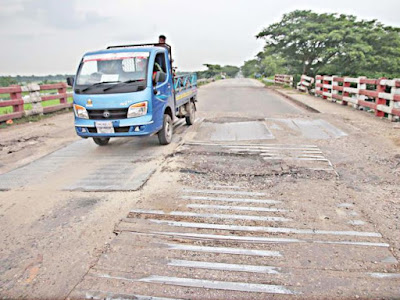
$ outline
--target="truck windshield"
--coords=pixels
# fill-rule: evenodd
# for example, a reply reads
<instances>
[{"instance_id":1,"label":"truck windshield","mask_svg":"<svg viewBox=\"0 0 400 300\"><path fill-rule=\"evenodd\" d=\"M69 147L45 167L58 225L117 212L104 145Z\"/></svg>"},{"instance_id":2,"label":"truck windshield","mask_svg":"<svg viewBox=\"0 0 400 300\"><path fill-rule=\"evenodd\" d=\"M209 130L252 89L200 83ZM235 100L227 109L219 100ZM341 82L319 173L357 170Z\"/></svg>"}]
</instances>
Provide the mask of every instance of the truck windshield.
<instances>
[{"instance_id":1,"label":"truck windshield","mask_svg":"<svg viewBox=\"0 0 400 300\"><path fill-rule=\"evenodd\" d=\"M110 53L95 55L86 55L83 59L78 71L76 81L75 92L80 93L89 93L93 94L106 93L114 93L133 92L143 90L146 86L146 78L149 54L148 52L119 52L117 53ZM117 85L111 91L110 86Z\"/></svg>"}]
</instances>

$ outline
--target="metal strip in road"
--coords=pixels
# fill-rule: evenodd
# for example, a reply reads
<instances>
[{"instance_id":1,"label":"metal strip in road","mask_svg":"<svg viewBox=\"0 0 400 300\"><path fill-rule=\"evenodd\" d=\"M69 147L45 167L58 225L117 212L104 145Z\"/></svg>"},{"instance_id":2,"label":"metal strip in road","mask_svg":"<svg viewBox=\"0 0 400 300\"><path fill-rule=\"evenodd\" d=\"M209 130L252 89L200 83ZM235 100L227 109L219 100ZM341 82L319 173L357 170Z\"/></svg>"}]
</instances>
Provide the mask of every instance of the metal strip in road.
<instances>
[{"instance_id":1,"label":"metal strip in road","mask_svg":"<svg viewBox=\"0 0 400 300\"><path fill-rule=\"evenodd\" d=\"M263 216L245 215L223 214L218 214L196 213L180 211L173 211L169 213L165 213L164 211L158 210L149 210L135 209L130 211L130 213L147 214L161 215L168 216L177 216L188 217L207 218L225 219L238 220L260 221L275 222L285 222L292 221L292 219L285 218L281 217L269 217Z\"/></svg>"},{"instance_id":2,"label":"metal strip in road","mask_svg":"<svg viewBox=\"0 0 400 300\"><path fill-rule=\"evenodd\" d=\"M383 236L379 233L371 232L347 231L335 231L319 230L307 229L285 228L273 227L251 226L235 225L213 224L207 223L185 222L162 220L149 219L149 221L159 224L166 224L170 226L181 227L193 228L210 229L225 230L238 231L257 232L278 233L308 234L317 235L330 235L347 236L370 237L376 237L380 238Z\"/></svg>"},{"instance_id":3,"label":"metal strip in road","mask_svg":"<svg viewBox=\"0 0 400 300\"><path fill-rule=\"evenodd\" d=\"M221 188L236 189L243 189L239 186L228 186L220 185L217 185L209 187L210 189L215 188Z\"/></svg>"},{"instance_id":4,"label":"metal strip in road","mask_svg":"<svg viewBox=\"0 0 400 300\"><path fill-rule=\"evenodd\" d=\"M188 251L201 252L213 253L224 254L244 255L251 256L277 257L282 257L279 251L273 251L263 250L251 249L239 248L221 247L199 246L184 244L165 244L169 249L174 250Z\"/></svg>"},{"instance_id":5,"label":"metal strip in road","mask_svg":"<svg viewBox=\"0 0 400 300\"><path fill-rule=\"evenodd\" d=\"M298 155L297 157L300 158L325 158L324 156L318 155L300 154L302 155Z\"/></svg>"},{"instance_id":6,"label":"metal strip in road","mask_svg":"<svg viewBox=\"0 0 400 300\"><path fill-rule=\"evenodd\" d=\"M400 278L400 273L369 273L370 276L374 278L387 279L391 279Z\"/></svg>"},{"instance_id":7,"label":"metal strip in road","mask_svg":"<svg viewBox=\"0 0 400 300\"><path fill-rule=\"evenodd\" d=\"M274 294L295 294L293 292L283 286L279 285L258 284L254 283L234 282L221 281L207 280L187 278L182 278L162 276L153 275L148 277L137 280L141 282L151 283L155 283L171 285L180 286L201 288L223 290L235 291L250 292L269 293Z\"/></svg>"},{"instance_id":8,"label":"metal strip in road","mask_svg":"<svg viewBox=\"0 0 400 300\"><path fill-rule=\"evenodd\" d=\"M181 237L183 237L208 240L206 239L217 240L228 240L241 241L253 243L294 243L307 242L299 239L279 238L255 237L251 236L227 236L223 235L203 234L190 233L174 232L166 232L154 231L149 234L163 235Z\"/></svg>"},{"instance_id":9,"label":"metal strip in road","mask_svg":"<svg viewBox=\"0 0 400 300\"><path fill-rule=\"evenodd\" d=\"M233 147L283 147L295 147L314 148L318 148L318 146L316 145L307 145L287 144L234 144L216 143L204 142L198 141L200 142L195 142L191 141L193 142L186 142L183 144L188 145L198 145L211 146L215 146L228 147L226 148Z\"/></svg>"},{"instance_id":10,"label":"metal strip in road","mask_svg":"<svg viewBox=\"0 0 400 300\"><path fill-rule=\"evenodd\" d=\"M261 266L251 265L235 264L231 264L211 262L196 261L178 260L172 260L168 262L169 267L170 266L205 269L218 270L226 271L241 272L259 273L268 274L278 274L281 272L277 271L281 268L270 266Z\"/></svg>"},{"instance_id":11,"label":"metal strip in road","mask_svg":"<svg viewBox=\"0 0 400 300\"><path fill-rule=\"evenodd\" d=\"M324 158L325 159L315 158L307 158L289 157L265 157L268 155L264 154L260 154L262 155L264 160L275 160L279 159L290 160L309 161L320 161L329 162L329 160Z\"/></svg>"},{"instance_id":12,"label":"metal strip in road","mask_svg":"<svg viewBox=\"0 0 400 300\"><path fill-rule=\"evenodd\" d=\"M195 200L217 201L224 202L232 202L249 203L270 204L279 204L283 202L281 201L275 200L259 199L231 198L217 197L197 196L188 196L184 195L186 196L181 196L182 199Z\"/></svg>"},{"instance_id":13,"label":"metal strip in road","mask_svg":"<svg viewBox=\"0 0 400 300\"><path fill-rule=\"evenodd\" d=\"M253 196L263 196L267 195L265 193L255 192L234 191L214 190L205 190L187 189L183 189L183 192L192 193L211 194L217 194L234 195Z\"/></svg>"},{"instance_id":14,"label":"metal strip in road","mask_svg":"<svg viewBox=\"0 0 400 300\"><path fill-rule=\"evenodd\" d=\"M239 148L229 148L230 151L240 151L251 152L270 153L279 153L284 152L281 150L290 150L288 149L277 149L279 148L273 149L257 149ZM304 149L297 151L293 151L291 152L295 152L307 154L322 154L322 152L318 150L309 150Z\"/></svg>"},{"instance_id":15,"label":"metal strip in road","mask_svg":"<svg viewBox=\"0 0 400 300\"><path fill-rule=\"evenodd\" d=\"M271 212L287 212L287 210L285 209L272 208L256 207L247 207L239 206L213 205L193 204L188 204L187 207L190 208L208 209L225 210L231 210L246 211L250 211Z\"/></svg>"},{"instance_id":16,"label":"metal strip in road","mask_svg":"<svg viewBox=\"0 0 400 300\"><path fill-rule=\"evenodd\" d=\"M109 300L113 299L118 300L182 300L184 299L172 298L158 297L152 296L148 296L132 294L118 293L109 292L98 290L100 291L86 290L80 291L85 294L85 299L102 300Z\"/></svg>"},{"instance_id":17,"label":"metal strip in road","mask_svg":"<svg viewBox=\"0 0 400 300\"><path fill-rule=\"evenodd\" d=\"M231 236L208 234L187 233L175 232L150 232L150 234L162 235L178 237L185 237L191 239L216 240L230 240L246 242L251 243L309 243L326 244L349 245L360 246L383 247L389 247L390 245L386 243L362 242L340 241L324 241L304 240L296 239L276 238L272 238L252 236Z\"/></svg>"},{"instance_id":18,"label":"metal strip in road","mask_svg":"<svg viewBox=\"0 0 400 300\"><path fill-rule=\"evenodd\" d=\"M361 220L352 220L348 221L348 224L354 225L358 226L365 225L365 222Z\"/></svg>"},{"instance_id":19,"label":"metal strip in road","mask_svg":"<svg viewBox=\"0 0 400 300\"><path fill-rule=\"evenodd\" d=\"M248 146L243 146L225 145L227 146L222 146L223 148L238 149L254 149L259 150L257 149L268 150L306 150L304 151L310 150L314 151L315 150L320 151L320 150L317 146L313 147L309 147L301 145L294 145L294 147L278 146L252 146L254 147Z\"/></svg>"},{"instance_id":20,"label":"metal strip in road","mask_svg":"<svg viewBox=\"0 0 400 300\"><path fill-rule=\"evenodd\" d=\"M313 243L324 244L328 244L347 245L363 246L382 247L389 247L390 245L386 243L382 243L364 242L360 242L342 241L312 241Z\"/></svg>"}]
</instances>

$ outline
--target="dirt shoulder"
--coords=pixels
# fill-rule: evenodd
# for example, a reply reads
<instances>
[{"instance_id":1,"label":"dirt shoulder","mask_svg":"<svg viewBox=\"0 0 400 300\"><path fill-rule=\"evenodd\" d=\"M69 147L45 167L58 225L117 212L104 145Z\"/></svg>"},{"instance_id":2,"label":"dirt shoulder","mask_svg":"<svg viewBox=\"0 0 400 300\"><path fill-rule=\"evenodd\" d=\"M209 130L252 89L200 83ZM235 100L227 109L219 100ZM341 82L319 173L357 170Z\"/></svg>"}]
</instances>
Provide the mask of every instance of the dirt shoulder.
<instances>
[{"instance_id":1,"label":"dirt shoulder","mask_svg":"<svg viewBox=\"0 0 400 300\"><path fill-rule=\"evenodd\" d=\"M68 113L58 114L51 117L40 120L40 121L14 125L10 127L0 129L0 174L5 173L11 170L29 163L68 144L72 141L80 139L76 135L73 124L73 112L66 112Z\"/></svg>"}]
</instances>

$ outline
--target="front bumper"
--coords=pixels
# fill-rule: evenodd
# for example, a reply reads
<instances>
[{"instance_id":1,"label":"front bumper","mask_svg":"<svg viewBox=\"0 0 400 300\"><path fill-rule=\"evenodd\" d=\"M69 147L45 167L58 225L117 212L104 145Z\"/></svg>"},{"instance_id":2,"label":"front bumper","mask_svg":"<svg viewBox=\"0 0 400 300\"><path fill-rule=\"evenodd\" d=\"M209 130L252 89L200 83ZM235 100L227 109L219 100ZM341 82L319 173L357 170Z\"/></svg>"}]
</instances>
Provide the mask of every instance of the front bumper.
<instances>
[{"instance_id":1,"label":"front bumper","mask_svg":"<svg viewBox=\"0 0 400 300\"><path fill-rule=\"evenodd\" d=\"M97 133L96 125L96 121L105 121L103 120L99 120L85 119L75 118L75 129L77 134L82 137L119 137L140 136L144 136L153 134L159 130L155 125L153 121L146 118L139 117L141 118L135 118L116 120L110 120L113 124L114 130L115 132L111 134L101 134Z\"/></svg>"}]
</instances>

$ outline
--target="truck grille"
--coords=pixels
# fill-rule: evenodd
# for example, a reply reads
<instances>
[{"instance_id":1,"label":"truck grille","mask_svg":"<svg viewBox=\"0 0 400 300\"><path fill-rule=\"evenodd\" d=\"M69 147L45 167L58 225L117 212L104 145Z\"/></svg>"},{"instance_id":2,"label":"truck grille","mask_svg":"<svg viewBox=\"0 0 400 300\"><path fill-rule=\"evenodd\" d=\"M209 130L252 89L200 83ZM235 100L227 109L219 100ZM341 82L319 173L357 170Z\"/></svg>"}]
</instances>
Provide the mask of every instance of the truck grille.
<instances>
[{"instance_id":1,"label":"truck grille","mask_svg":"<svg viewBox=\"0 0 400 300\"><path fill-rule=\"evenodd\" d=\"M122 109L112 109L92 110L86 110L88 111L89 119L104 120L102 119L109 120L121 119L125 119L127 118L128 108L124 108Z\"/></svg>"},{"instance_id":2,"label":"truck grille","mask_svg":"<svg viewBox=\"0 0 400 300\"><path fill-rule=\"evenodd\" d=\"M129 132L130 128L130 126L125 126L127 127L114 127L115 134L116 133L120 133L125 132L123 133ZM92 133L97 133L97 129L95 128L90 127L86 129L89 131L87 132Z\"/></svg>"}]
</instances>

